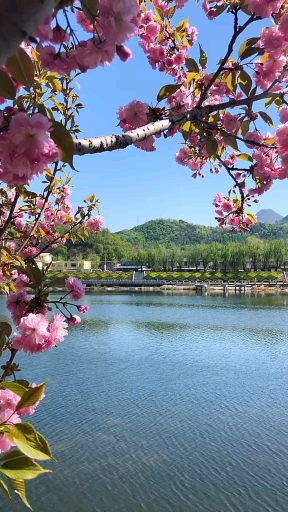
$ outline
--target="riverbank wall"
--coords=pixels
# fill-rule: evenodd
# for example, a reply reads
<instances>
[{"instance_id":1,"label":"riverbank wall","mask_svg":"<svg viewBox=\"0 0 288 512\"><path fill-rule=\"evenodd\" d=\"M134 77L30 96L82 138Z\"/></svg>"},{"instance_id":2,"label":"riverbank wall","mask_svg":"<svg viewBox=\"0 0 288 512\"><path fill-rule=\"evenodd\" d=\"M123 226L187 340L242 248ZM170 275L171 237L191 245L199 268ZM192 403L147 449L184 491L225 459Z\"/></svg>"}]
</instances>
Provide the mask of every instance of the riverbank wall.
<instances>
[{"instance_id":1,"label":"riverbank wall","mask_svg":"<svg viewBox=\"0 0 288 512\"><path fill-rule=\"evenodd\" d=\"M288 294L288 283L284 282L255 284L249 283L221 283L217 282L205 283L167 283L163 281L147 281L143 280L138 282L136 281L108 281L90 282L87 280L84 284L87 293L104 292L151 292L173 293L202 294ZM64 287L54 287L49 290L52 292L60 292L64 290Z\"/></svg>"}]
</instances>

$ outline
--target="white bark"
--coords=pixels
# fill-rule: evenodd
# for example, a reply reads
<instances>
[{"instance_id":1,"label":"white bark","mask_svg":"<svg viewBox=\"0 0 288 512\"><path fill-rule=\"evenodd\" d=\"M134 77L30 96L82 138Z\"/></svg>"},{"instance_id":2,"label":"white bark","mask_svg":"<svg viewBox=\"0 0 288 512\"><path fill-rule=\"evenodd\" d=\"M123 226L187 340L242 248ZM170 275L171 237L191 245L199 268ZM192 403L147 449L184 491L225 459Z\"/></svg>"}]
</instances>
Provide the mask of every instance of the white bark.
<instances>
[{"instance_id":1,"label":"white bark","mask_svg":"<svg viewBox=\"0 0 288 512\"><path fill-rule=\"evenodd\" d=\"M0 65L4 65L8 58L10 56L14 54L19 46L27 37L32 36L35 30L59 2L59 0L0 0Z\"/></svg>"},{"instance_id":2,"label":"white bark","mask_svg":"<svg viewBox=\"0 0 288 512\"><path fill-rule=\"evenodd\" d=\"M124 149L136 142L140 142L151 136L164 132L176 126L182 125L188 121L201 122L201 119L205 118L212 113L229 108L233 108L245 105L252 106L254 102L262 100L269 97L284 97L288 92L288 87L279 92L271 92L268 90L258 94L251 98L250 97L237 100L231 100L219 104L196 107L189 112L178 114L170 118L150 123L142 127L117 135L100 136L91 138L79 139L74 139L74 155L80 155L91 154Z\"/></svg>"},{"instance_id":3,"label":"white bark","mask_svg":"<svg viewBox=\"0 0 288 512\"><path fill-rule=\"evenodd\" d=\"M162 132L167 130L172 126L172 122L168 119L158 121L136 129L117 135L102 136L91 138L74 140L74 154L79 155L98 153L120 149L124 149L136 142L140 142L144 140L148 137Z\"/></svg>"}]
</instances>

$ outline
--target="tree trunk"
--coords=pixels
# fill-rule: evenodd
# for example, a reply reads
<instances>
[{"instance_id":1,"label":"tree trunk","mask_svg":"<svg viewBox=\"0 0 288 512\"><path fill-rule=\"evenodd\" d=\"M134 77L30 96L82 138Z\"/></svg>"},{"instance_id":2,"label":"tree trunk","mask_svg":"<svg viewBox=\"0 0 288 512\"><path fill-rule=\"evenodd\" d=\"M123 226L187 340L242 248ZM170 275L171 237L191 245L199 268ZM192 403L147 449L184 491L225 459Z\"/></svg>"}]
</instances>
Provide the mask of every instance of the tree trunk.
<instances>
[{"instance_id":1,"label":"tree trunk","mask_svg":"<svg viewBox=\"0 0 288 512\"><path fill-rule=\"evenodd\" d=\"M22 42L34 33L36 28L41 24L46 17L56 6L59 2L59 0L0 0L0 66L4 65L9 57L15 53Z\"/></svg>"}]
</instances>

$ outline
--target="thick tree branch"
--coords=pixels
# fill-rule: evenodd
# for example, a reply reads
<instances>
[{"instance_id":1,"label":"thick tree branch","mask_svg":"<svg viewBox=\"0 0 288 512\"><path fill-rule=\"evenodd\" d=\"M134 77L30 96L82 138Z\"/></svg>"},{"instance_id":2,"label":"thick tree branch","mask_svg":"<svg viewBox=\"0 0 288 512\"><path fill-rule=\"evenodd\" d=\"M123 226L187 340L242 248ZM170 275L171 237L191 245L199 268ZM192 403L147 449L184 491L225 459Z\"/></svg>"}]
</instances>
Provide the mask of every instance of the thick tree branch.
<instances>
[{"instance_id":1,"label":"thick tree branch","mask_svg":"<svg viewBox=\"0 0 288 512\"><path fill-rule=\"evenodd\" d=\"M36 29L46 17L56 6L59 2L59 0L0 0L0 66L5 64L9 56L13 55L15 53L19 46L27 37L32 36Z\"/></svg>"},{"instance_id":2,"label":"thick tree branch","mask_svg":"<svg viewBox=\"0 0 288 512\"><path fill-rule=\"evenodd\" d=\"M234 108L240 106L252 106L254 102L270 97L276 98L288 94L288 88L281 91L273 93L268 90L253 97L244 98L239 100L231 100L218 104L197 107L190 111L185 113L178 114L170 118L148 124L142 127L117 135L102 136L91 138L74 140L74 154L79 155L99 153L121 149L124 149L136 142L140 142L151 136L164 132L174 127L182 125L188 121L200 121L211 113L229 108Z\"/></svg>"},{"instance_id":3,"label":"thick tree branch","mask_svg":"<svg viewBox=\"0 0 288 512\"><path fill-rule=\"evenodd\" d=\"M145 126L117 135L102 136L85 139L79 139L74 141L74 148L75 146L74 154L79 155L99 153L121 149L123 149L137 142L140 142L149 137L168 130L173 125L173 121L169 119L164 119L164 120L153 122L155 123L150 123ZM181 119L183 119L183 115L181 115ZM183 122L182 120L179 124Z\"/></svg>"},{"instance_id":4,"label":"thick tree branch","mask_svg":"<svg viewBox=\"0 0 288 512\"><path fill-rule=\"evenodd\" d=\"M211 79L202 92L199 100L198 105L202 105L203 101L205 101L208 92L219 76L223 70L223 68L226 64L228 60L231 56L233 52L235 43L240 34L252 23L261 19L260 17L256 17L253 15L241 26L238 27L238 9L236 8L234 12L234 30L226 53L219 66L217 70L213 75ZM233 69L230 70L233 71Z\"/></svg>"},{"instance_id":5,"label":"thick tree branch","mask_svg":"<svg viewBox=\"0 0 288 512\"><path fill-rule=\"evenodd\" d=\"M14 212L19 198L19 194L17 193L16 193L12 204L10 210L10 211L5 223L4 224L0 229L0 241L3 236L8 228L13 217Z\"/></svg>"}]
</instances>

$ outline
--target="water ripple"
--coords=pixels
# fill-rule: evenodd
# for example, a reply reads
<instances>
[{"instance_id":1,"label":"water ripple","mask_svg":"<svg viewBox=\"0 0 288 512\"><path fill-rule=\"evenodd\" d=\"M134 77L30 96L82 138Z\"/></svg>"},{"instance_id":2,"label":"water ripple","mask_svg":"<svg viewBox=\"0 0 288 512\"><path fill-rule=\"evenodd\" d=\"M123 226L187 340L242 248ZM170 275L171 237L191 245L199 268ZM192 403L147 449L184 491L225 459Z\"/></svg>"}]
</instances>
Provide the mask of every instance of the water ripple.
<instances>
[{"instance_id":1,"label":"water ripple","mask_svg":"<svg viewBox=\"0 0 288 512\"><path fill-rule=\"evenodd\" d=\"M101 294L87 296L90 309L83 323L72 331L68 342L46 355L37 357L20 356L19 361L26 370L25 376L39 382L51 376L45 400L38 408L34 421L49 439L58 462L52 474L34 481L27 491L36 512L283 512L288 509L288 323L287 306L283 297L215 297L121 294L110 295ZM23 510L18 504L14 510Z\"/></svg>"}]
</instances>

